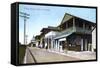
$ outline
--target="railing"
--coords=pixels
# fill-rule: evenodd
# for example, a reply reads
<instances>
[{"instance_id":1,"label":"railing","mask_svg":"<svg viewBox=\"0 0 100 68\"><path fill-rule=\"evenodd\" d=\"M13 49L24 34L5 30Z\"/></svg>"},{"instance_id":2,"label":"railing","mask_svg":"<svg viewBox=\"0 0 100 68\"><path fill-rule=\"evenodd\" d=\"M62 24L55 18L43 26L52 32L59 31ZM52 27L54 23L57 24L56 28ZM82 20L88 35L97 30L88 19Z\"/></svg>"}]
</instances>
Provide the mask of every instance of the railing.
<instances>
[{"instance_id":1,"label":"railing","mask_svg":"<svg viewBox=\"0 0 100 68\"><path fill-rule=\"evenodd\" d=\"M71 32L73 32L73 27L72 27L65 29L65 30L58 33L57 33L56 37L63 35L68 34Z\"/></svg>"},{"instance_id":2,"label":"railing","mask_svg":"<svg viewBox=\"0 0 100 68\"><path fill-rule=\"evenodd\" d=\"M72 27L65 29L65 30L58 33L57 33L55 37L57 37L68 34L75 32L85 34L91 34L91 30L80 28L82 27Z\"/></svg>"},{"instance_id":3,"label":"railing","mask_svg":"<svg viewBox=\"0 0 100 68\"><path fill-rule=\"evenodd\" d=\"M79 27L75 27L76 29L75 33L76 32L86 34L91 34L91 30L85 29Z\"/></svg>"}]
</instances>

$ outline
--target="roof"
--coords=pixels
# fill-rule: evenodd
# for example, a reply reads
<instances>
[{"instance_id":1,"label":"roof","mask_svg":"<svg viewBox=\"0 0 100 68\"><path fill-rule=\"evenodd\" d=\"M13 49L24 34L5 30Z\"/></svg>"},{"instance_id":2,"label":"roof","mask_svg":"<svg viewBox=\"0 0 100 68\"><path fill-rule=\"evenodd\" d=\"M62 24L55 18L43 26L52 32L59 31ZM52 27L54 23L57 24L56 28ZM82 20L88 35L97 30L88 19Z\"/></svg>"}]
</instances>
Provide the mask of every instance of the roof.
<instances>
[{"instance_id":1,"label":"roof","mask_svg":"<svg viewBox=\"0 0 100 68\"><path fill-rule=\"evenodd\" d=\"M56 27L50 26L46 27L48 28L44 28L40 31L43 32L54 31L58 31L60 30Z\"/></svg>"},{"instance_id":2,"label":"roof","mask_svg":"<svg viewBox=\"0 0 100 68\"><path fill-rule=\"evenodd\" d=\"M47 28L44 28L40 31L43 33L40 34L41 36L46 34L47 33L51 31L61 31L57 28L59 27L48 26Z\"/></svg>"},{"instance_id":3,"label":"roof","mask_svg":"<svg viewBox=\"0 0 100 68\"><path fill-rule=\"evenodd\" d=\"M90 22L91 24L95 24L95 23L85 19L81 18L77 16L66 13L65 14L62 20L60 25L59 26L66 22L67 21L73 18L73 17L77 18Z\"/></svg>"},{"instance_id":4,"label":"roof","mask_svg":"<svg viewBox=\"0 0 100 68\"><path fill-rule=\"evenodd\" d=\"M62 20L61 24L62 24L72 18L73 18L73 16L69 14L65 13L65 14Z\"/></svg>"},{"instance_id":5,"label":"roof","mask_svg":"<svg viewBox=\"0 0 100 68\"><path fill-rule=\"evenodd\" d=\"M49 29L53 31L59 31L59 28L58 27L48 26L48 30Z\"/></svg>"}]
</instances>

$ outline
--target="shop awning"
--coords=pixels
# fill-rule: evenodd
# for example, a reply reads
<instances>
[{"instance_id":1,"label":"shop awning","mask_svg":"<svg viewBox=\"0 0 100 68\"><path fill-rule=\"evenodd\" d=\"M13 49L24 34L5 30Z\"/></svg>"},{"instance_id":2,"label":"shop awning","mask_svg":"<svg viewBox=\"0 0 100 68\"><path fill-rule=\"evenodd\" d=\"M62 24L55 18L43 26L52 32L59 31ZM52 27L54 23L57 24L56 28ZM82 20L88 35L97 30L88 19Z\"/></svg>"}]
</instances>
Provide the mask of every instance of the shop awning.
<instances>
[{"instance_id":1,"label":"shop awning","mask_svg":"<svg viewBox=\"0 0 100 68\"><path fill-rule=\"evenodd\" d=\"M58 36L53 39L58 39L65 38L73 33L72 31L71 33L59 36Z\"/></svg>"},{"instance_id":2,"label":"shop awning","mask_svg":"<svg viewBox=\"0 0 100 68\"><path fill-rule=\"evenodd\" d=\"M66 39L67 38L63 38L59 39L59 41L65 41Z\"/></svg>"}]
</instances>

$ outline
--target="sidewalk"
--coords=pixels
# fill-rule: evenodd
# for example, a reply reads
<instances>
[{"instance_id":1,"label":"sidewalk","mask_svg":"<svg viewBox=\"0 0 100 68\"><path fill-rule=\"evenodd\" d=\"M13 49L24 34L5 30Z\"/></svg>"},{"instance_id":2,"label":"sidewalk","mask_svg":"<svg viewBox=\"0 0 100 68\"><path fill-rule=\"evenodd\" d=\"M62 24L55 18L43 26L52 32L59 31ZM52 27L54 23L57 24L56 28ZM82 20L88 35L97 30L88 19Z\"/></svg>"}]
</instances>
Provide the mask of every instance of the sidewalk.
<instances>
[{"instance_id":1,"label":"sidewalk","mask_svg":"<svg viewBox=\"0 0 100 68\"><path fill-rule=\"evenodd\" d=\"M81 59L84 60L95 60L96 58L96 53L94 52L87 51L83 51L81 52L77 52L69 53L66 55L76 57Z\"/></svg>"},{"instance_id":2,"label":"sidewalk","mask_svg":"<svg viewBox=\"0 0 100 68\"><path fill-rule=\"evenodd\" d=\"M67 53L63 52L61 52L57 51L59 52L55 51L47 50L50 52L58 53L59 54L72 57L78 58L82 60L92 60L96 59L96 53L95 52L87 51L76 52L74 51L68 51Z\"/></svg>"}]
</instances>

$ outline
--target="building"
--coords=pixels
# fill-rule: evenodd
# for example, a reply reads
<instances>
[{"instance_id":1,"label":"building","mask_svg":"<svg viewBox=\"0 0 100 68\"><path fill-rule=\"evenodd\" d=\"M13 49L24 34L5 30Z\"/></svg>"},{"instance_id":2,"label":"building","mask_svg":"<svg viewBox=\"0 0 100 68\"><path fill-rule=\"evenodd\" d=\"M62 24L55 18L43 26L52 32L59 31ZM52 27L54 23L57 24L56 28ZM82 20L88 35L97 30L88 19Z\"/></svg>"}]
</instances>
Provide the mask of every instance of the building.
<instances>
[{"instance_id":1,"label":"building","mask_svg":"<svg viewBox=\"0 0 100 68\"><path fill-rule=\"evenodd\" d=\"M33 37L28 45L28 46L32 47L36 47L36 41L34 35Z\"/></svg>"},{"instance_id":2,"label":"building","mask_svg":"<svg viewBox=\"0 0 100 68\"><path fill-rule=\"evenodd\" d=\"M67 13L66 12L62 20L60 25L56 27L52 27L44 28L40 31L42 32L41 35L41 40L40 42L43 48L45 48L47 46L48 49L53 49L59 51L71 50L72 51L92 51L92 35L95 35L93 34L92 33L92 28L95 27L95 23L84 19L78 17ZM94 45L96 45L95 42Z\"/></svg>"},{"instance_id":3,"label":"building","mask_svg":"<svg viewBox=\"0 0 100 68\"><path fill-rule=\"evenodd\" d=\"M66 50L81 51L91 51L92 47L91 49L92 45L92 34L91 30L92 32L92 27L96 26L95 25L95 23L91 22L86 20L72 15L65 13L64 17L61 23L58 27L61 31L58 33L57 34L55 38L54 37L55 43L55 47L59 47L56 49L60 49L60 46L62 46L62 50Z\"/></svg>"},{"instance_id":4,"label":"building","mask_svg":"<svg viewBox=\"0 0 100 68\"><path fill-rule=\"evenodd\" d=\"M35 38L36 43L36 47L40 47L40 43L41 39L40 41L41 37L40 35L36 35Z\"/></svg>"},{"instance_id":5,"label":"building","mask_svg":"<svg viewBox=\"0 0 100 68\"><path fill-rule=\"evenodd\" d=\"M57 29L57 27L48 26L47 28L43 28L41 31L42 33L41 34L42 36L41 41L43 48L49 49L53 49L54 47L53 48L54 44L54 41L53 43L54 39L54 38L59 31L59 29Z\"/></svg>"}]
</instances>

